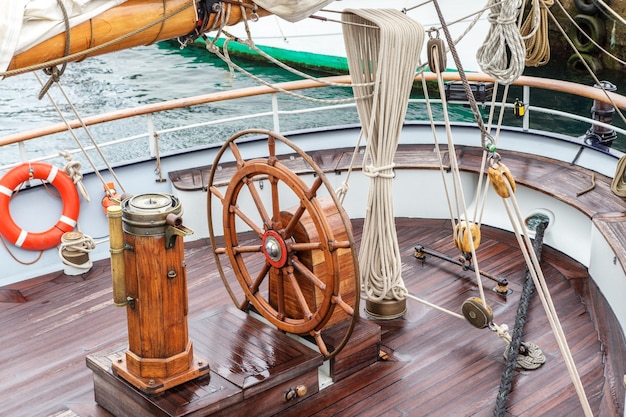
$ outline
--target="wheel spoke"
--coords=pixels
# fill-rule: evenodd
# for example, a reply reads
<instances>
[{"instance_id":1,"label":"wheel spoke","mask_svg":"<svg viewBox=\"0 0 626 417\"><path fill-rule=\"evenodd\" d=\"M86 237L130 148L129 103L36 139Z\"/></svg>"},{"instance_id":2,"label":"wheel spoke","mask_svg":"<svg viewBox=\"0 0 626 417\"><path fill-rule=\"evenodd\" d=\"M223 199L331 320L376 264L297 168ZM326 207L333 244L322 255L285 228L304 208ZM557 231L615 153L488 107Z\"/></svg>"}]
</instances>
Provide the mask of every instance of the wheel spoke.
<instances>
[{"instance_id":1,"label":"wheel spoke","mask_svg":"<svg viewBox=\"0 0 626 417\"><path fill-rule=\"evenodd\" d=\"M277 304L278 320L284 320L286 315L285 308L285 289L284 285L285 281L284 277L285 273L286 273L284 269L281 269L279 274L279 281L277 284L277 301L276 299Z\"/></svg>"},{"instance_id":2,"label":"wheel spoke","mask_svg":"<svg viewBox=\"0 0 626 417\"><path fill-rule=\"evenodd\" d=\"M329 243L329 249L332 251L342 248L348 249L351 247L351 243L348 241L332 241L330 242Z\"/></svg>"},{"instance_id":3,"label":"wheel spoke","mask_svg":"<svg viewBox=\"0 0 626 417\"><path fill-rule=\"evenodd\" d=\"M309 190L305 192L309 200L313 199L316 195L318 190L323 184L321 177L317 177L314 181L312 185L309 189Z\"/></svg>"},{"instance_id":4,"label":"wheel spoke","mask_svg":"<svg viewBox=\"0 0 626 417\"><path fill-rule=\"evenodd\" d=\"M300 287L293 272L293 267L290 266L286 268L287 275L291 284L293 288L298 302L304 313L305 318L309 321L312 317L312 314Z\"/></svg>"},{"instance_id":5,"label":"wheel spoke","mask_svg":"<svg viewBox=\"0 0 626 417\"><path fill-rule=\"evenodd\" d=\"M223 195L215 186L211 186L210 188L209 186L209 191L221 201L223 205L224 200L224 196Z\"/></svg>"},{"instance_id":6,"label":"wheel spoke","mask_svg":"<svg viewBox=\"0 0 626 417\"><path fill-rule=\"evenodd\" d=\"M254 281L249 287L250 292L253 296L254 295L259 292L258 291L259 289L261 284L267 275L269 271L271 266L266 262L265 262Z\"/></svg>"},{"instance_id":7,"label":"wheel spoke","mask_svg":"<svg viewBox=\"0 0 626 417\"><path fill-rule=\"evenodd\" d=\"M352 316L354 313L354 309L348 304L344 301L340 295L338 295L333 298L333 301L345 311L348 315Z\"/></svg>"},{"instance_id":8,"label":"wheel spoke","mask_svg":"<svg viewBox=\"0 0 626 417\"><path fill-rule=\"evenodd\" d=\"M286 236L291 236L292 232L294 228L299 222L302 216L307 208L302 202L298 208L295 212L289 223L285 228ZM317 177L310 188L304 192L306 197L309 202L315 198L317 191L323 183L320 177Z\"/></svg>"},{"instance_id":9,"label":"wheel spoke","mask_svg":"<svg viewBox=\"0 0 626 417\"><path fill-rule=\"evenodd\" d=\"M267 210L266 210L261 198L255 185L255 182L250 180L251 179L247 178L243 180L247 187L264 224L270 224L270 219Z\"/></svg>"},{"instance_id":10,"label":"wheel spoke","mask_svg":"<svg viewBox=\"0 0 626 417\"><path fill-rule=\"evenodd\" d=\"M279 186L279 180L274 177L269 179L271 186L272 210L272 221L277 224L271 226L276 229L282 227L277 225L280 221L280 202L278 184Z\"/></svg>"},{"instance_id":11,"label":"wheel spoke","mask_svg":"<svg viewBox=\"0 0 626 417\"><path fill-rule=\"evenodd\" d=\"M240 210L238 206L234 205L230 205L230 211L234 213L243 221L260 237L263 235L264 231L251 219L244 213Z\"/></svg>"},{"instance_id":12,"label":"wheel spoke","mask_svg":"<svg viewBox=\"0 0 626 417\"><path fill-rule=\"evenodd\" d=\"M242 167L245 163L245 162L242 157L238 147L234 141L230 142L229 147L234 157L237 162L238 166Z\"/></svg>"},{"instance_id":13,"label":"wheel spoke","mask_svg":"<svg viewBox=\"0 0 626 417\"><path fill-rule=\"evenodd\" d=\"M292 259L292 263L295 269L301 274L312 282L316 286L323 291L326 289L326 284L322 281L305 266L296 258Z\"/></svg>"},{"instance_id":14,"label":"wheel spoke","mask_svg":"<svg viewBox=\"0 0 626 417\"><path fill-rule=\"evenodd\" d=\"M247 253L257 253L262 252L262 248L261 245L250 245L248 246L238 246L232 247L233 252L236 256L236 254Z\"/></svg>"},{"instance_id":15,"label":"wheel spoke","mask_svg":"<svg viewBox=\"0 0 626 417\"><path fill-rule=\"evenodd\" d=\"M298 224L300 220L306 209L302 204L301 204L295 212L290 220L288 224L285 228L285 236L289 236L288 237L292 236L293 231L294 229Z\"/></svg>"},{"instance_id":16,"label":"wheel spoke","mask_svg":"<svg viewBox=\"0 0 626 417\"><path fill-rule=\"evenodd\" d=\"M328 350L325 343L322 338L321 333L320 331L315 331L311 332L311 334L314 338L323 356L327 357L329 354Z\"/></svg>"},{"instance_id":17,"label":"wheel spoke","mask_svg":"<svg viewBox=\"0 0 626 417\"><path fill-rule=\"evenodd\" d=\"M296 252L301 251L319 250L323 249L322 243L320 242L306 242L302 243L293 243L289 244L289 248Z\"/></svg>"},{"instance_id":18,"label":"wheel spoke","mask_svg":"<svg viewBox=\"0 0 626 417\"><path fill-rule=\"evenodd\" d=\"M268 153L269 157L271 160L275 160L276 154L275 149L276 151L275 140L275 139L272 135L268 136Z\"/></svg>"}]
</instances>

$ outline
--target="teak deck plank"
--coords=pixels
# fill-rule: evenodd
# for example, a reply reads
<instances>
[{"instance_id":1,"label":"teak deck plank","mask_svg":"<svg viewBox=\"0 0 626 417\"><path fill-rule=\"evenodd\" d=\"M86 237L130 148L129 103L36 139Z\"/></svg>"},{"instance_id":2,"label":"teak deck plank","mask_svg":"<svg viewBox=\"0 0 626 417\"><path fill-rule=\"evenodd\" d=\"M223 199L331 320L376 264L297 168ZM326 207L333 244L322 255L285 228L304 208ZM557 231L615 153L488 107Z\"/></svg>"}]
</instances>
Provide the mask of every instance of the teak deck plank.
<instances>
[{"instance_id":1,"label":"teak deck plank","mask_svg":"<svg viewBox=\"0 0 626 417\"><path fill-rule=\"evenodd\" d=\"M281 412L280 416L366 416L427 415L492 415L504 361L504 344L493 332L474 328L466 322L409 300L407 314L401 319L375 322L381 326L381 348L390 358L367 366ZM26 303L0 303L0 321L3 325L0 347L0 414L15 417L45 416L68 410L82 416L111 417L108 413L96 404L93 397L93 372L84 364L87 355L127 345L125 309L113 307L109 261L98 261L92 271L77 279L54 273L25 289ZM623 405L623 381L606 380L605 369L624 375L624 352L611 352L608 362L603 341L618 337L618 329L591 319L608 314L592 281L586 278L586 269L570 259L545 247L542 265L561 319L595 415L610 416ZM478 293L472 272L432 257L422 262L413 257L413 249L418 243L455 256L448 220L396 219L405 284L411 293L459 312L462 301ZM540 302L535 296L530 305L524 339L539 344L548 362L537 371L516 371L509 403L509 415L526 416L581 415L580 407ZM211 356L205 347L208 339L239 331L249 334L251 346L261 358L272 359L263 351L265 334L253 327L235 328L232 321L225 321L219 329L203 325L206 315L232 304L223 287L206 242L194 242L186 248L190 322L189 336L197 353ZM485 291L497 323L513 325L525 272L512 236L504 231L483 227L483 243L478 252L481 269L509 280L513 293L505 299L490 291ZM360 241L362 220L353 222L355 241ZM289 349L276 355L287 355L295 353ZM251 386L242 377L241 384ZM185 402L181 392L178 401ZM483 281L491 289L492 282ZM362 320L370 320L362 313Z\"/></svg>"}]
</instances>

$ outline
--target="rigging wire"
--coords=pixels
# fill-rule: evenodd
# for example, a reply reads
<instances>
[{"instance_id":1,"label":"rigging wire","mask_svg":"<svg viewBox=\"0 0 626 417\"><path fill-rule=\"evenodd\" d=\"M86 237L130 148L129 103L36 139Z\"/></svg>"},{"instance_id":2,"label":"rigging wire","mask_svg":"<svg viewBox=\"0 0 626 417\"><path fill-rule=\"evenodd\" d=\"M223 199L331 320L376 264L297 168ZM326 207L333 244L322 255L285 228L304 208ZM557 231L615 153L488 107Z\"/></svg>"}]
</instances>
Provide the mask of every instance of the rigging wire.
<instances>
[{"instance_id":1,"label":"rigging wire","mask_svg":"<svg viewBox=\"0 0 626 417\"><path fill-rule=\"evenodd\" d=\"M124 188L122 184L100 148L96 141L67 94L64 90L60 82L56 81L57 86L63 95L75 115L81 124L82 127L87 134L98 153L105 163L109 172L113 176L123 192L125 192ZM95 164L80 141L70 123L64 115L54 99L48 91L46 94L62 120L66 125L67 129L81 150L83 154L90 164L95 174L100 180L107 190L106 182L100 173ZM40 77L34 72L36 78L42 86L44 84Z\"/></svg>"},{"instance_id":2,"label":"rigging wire","mask_svg":"<svg viewBox=\"0 0 626 417\"><path fill-rule=\"evenodd\" d=\"M271 62L288 71L300 76L320 83L320 84L337 87L352 87L354 84L349 84L335 83L321 80L317 77L313 77L285 64L274 58L257 47L252 39L251 31L249 27L247 14L242 9L242 15L247 37L246 41L231 34L225 30L227 19L221 19L222 24L218 26L216 24L220 19L216 18L214 25L210 30L217 30L217 33L211 42L205 34L201 34L206 44L206 49L224 61L229 67L232 74L233 68L259 83L282 93L301 99L313 102L328 104L336 104L351 103L355 101L354 97L333 100L329 99L321 99L304 95L283 89L253 74L234 62L233 62L228 53L228 43L231 41L236 41L245 45L252 49ZM222 33L227 37L222 48L223 52L217 47L216 42L219 37ZM228 13L230 13L230 3L226 8ZM224 8L217 13L222 13Z\"/></svg>"}]
</instances>

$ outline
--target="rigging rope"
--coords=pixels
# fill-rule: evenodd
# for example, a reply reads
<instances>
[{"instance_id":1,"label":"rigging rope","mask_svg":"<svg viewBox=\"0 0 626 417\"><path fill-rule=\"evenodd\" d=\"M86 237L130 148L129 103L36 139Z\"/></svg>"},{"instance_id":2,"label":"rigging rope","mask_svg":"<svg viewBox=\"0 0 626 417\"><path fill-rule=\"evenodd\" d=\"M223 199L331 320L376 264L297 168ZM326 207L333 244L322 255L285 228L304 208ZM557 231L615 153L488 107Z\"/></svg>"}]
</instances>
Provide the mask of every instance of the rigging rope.
<instances>
[{"instance_id":1,"label":"rigging rope","mask_svg":"<svg viewBox=\"0 0 626 417\"><path fill-rule=\"evenodd\" d=\"M399 11L387 9L357 10L347 9L342 16L348 62L357 100L357 108L367 143L363 164L363 173L370 177L370 188L359 257L362 287L369 301L381 301L385 299L403 300L407 292L401 277L401 263L394 220L392 182L394 177L393 159L406 112L409 96L425 35L422 26ZM374 23L378 29L354 26L352 23ZM363 84L374 82L374 86Z\"/></svg>"},{"instance_id":2,"label":"rigging rope","mask_svg":"<svg viewBox=\"0 0 626 417\"><path fill-rule=\"evenodd\" d=\"M534 251L529 249L533 247L532 243L525 228L524 220L519 208L512 185L506 180L505 184L508 188L508 193L509 197L502 199L505 208L519 245L536 289L567 368L571 379L586 417L591 417L593 415L578 372L577 370L562 327L559 320L549 289L544 276L537 256Z\"/></svg>"},{"instance_id":3,"label":"rigging rope","mask_svg":"<svg viewBox=\"0 0 626 417\"><path fill-rule=\"evenodd\" d=\"M67 62L63 62L60 70L55 65L43 70L50 77L43 87L38 95L38 99L41 99L46 93L52 85L52 83L59 80L61 76L64 72L67 66ZM57 0L57 3L62 12L65 28L65 45L64 56L68 56L70 49L70 28L69 17L66 10L65 6L61 0Z\"/></svg>"},{"instance_id":4,"label":"rigging rope","mask_svg":"<svg viewBox=\"0 0 626 417\"><path fill-rule=\"evenodd\" d=\"M82 164L78 161L74 161L70 152L68 151L59 152L59 155L64 157L67 162L65 166L64 165L64 170L72 180L78 190L86 201L90 202L90 197L88 191L85 186L83 182L83 175L81 171Z\"/></svg>"},{"instance_id":5,"label":"rigging rope","mask_svg":"<svg viewBox=\"0 0 626 417\"><path fill-rule=\"evenodd\" d=\"M123 192L125 192L124 188L112 167L103 153L87 126L63 88L60 82L57 79L56 84L60 91L63 95L75 115L81 124L82 127L87 134L98 153L104 162L108 170L120 187ZM103 185L107 188L107 183L102 176L91 158L82 144L65 116L50 93L46 91L46 94L51 102L51 103L65 124L67 129L81 150L83 154L90 164L95 174L100 180ZM43 87L43 83L38 75L34 73L39 82Z\"/></svg>"},{"instance_id":6,"label":"rigging rope","mask_svg":"<svg viewBox=\"0 0 626 417\"><path fill-rule=\"evenodd\" d=\"M231 8L230 4L225 7L220 8L212 26L209 30L214 30L218 31L211 42L205 34L201 35L206 43L206 49L217 56L229 66L232 77L235 69L259 83L282 93L301 99L313 102L329 104L334 104L351 103L355 101L353 97L342 99L320 99L303 95L295 92L283 89L258 77L235 63L231 60L228 51L228 42L235 41L247 46L269 61L282 68L292 73L307 79L312 80L324 85L339 87L352 87L352 84L336 83L313 77L281 62L257 47L252 37L248 22L248 17L242 4L242 17L245 28L247 40L242 39L235 36L228 32L225 28ZM226 38L221 50L216 44L221 34L225 34ZM186 43L182 42L181 48L185 47Z\"/></svg>"},{"instance_id":7,"label":"rigging rope","mask_svg":"<svg viewBox=\"0 0 626 417\"><path fill-rule=\"evenodd\" d=\"M452 173L452 189L455 197L451 200L445 176L441 151L440 151L430 105L428 105L435 147L440 163L440 170L443 180L450 216L453 233L453 239L455 243L467 241L468 247L461 249L462 245L456 244L466 258L469 256L473 265L477 284L482 302L487 305L486 301L476 254L476 246L473 241L479 234L479 230L476 230L475 223L469 221L467 206L462 184L461 174L456 156L457 155L453 138L447 104L445 94L440 94L441 101L447 140L450 169ZM441 70L438 66L440 60L435 57L432 61L434 62L439 91L444 91L444 85ZM431 52L434 54L443 53L436 47ZM456 204L456 213L453 212L452 201Z\"/></svg>"}]
</instances>

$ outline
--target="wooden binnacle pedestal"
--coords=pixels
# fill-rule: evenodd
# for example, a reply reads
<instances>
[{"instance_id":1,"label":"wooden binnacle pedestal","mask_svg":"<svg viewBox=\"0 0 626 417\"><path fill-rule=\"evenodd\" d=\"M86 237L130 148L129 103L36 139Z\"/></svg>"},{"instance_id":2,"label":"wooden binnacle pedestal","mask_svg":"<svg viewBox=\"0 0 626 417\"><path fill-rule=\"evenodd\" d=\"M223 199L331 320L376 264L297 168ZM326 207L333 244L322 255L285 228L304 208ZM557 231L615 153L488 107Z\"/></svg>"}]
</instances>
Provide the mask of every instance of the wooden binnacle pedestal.
<instances>
[{"instance_id":1,"label":"wooden binnacle pedestal","mask_svg":"<svg viewBox=\"0 0 626 417\"><path fill-rule=\"evenodd\" d=\"M177 197L165 194L144 194L125 199L120 206L109 207L114 295L116 305L126 305L127 313L129 347L123 356L112 358L112 369L114 373L142 391L151 394L158 393L208 373L210 369L207 360L194 359L193 345L188 336L188 304L183 237L194 232L182 225L182 209ZM122 234L122 241L115 234Z\"/></svg>"}]
</instances>

